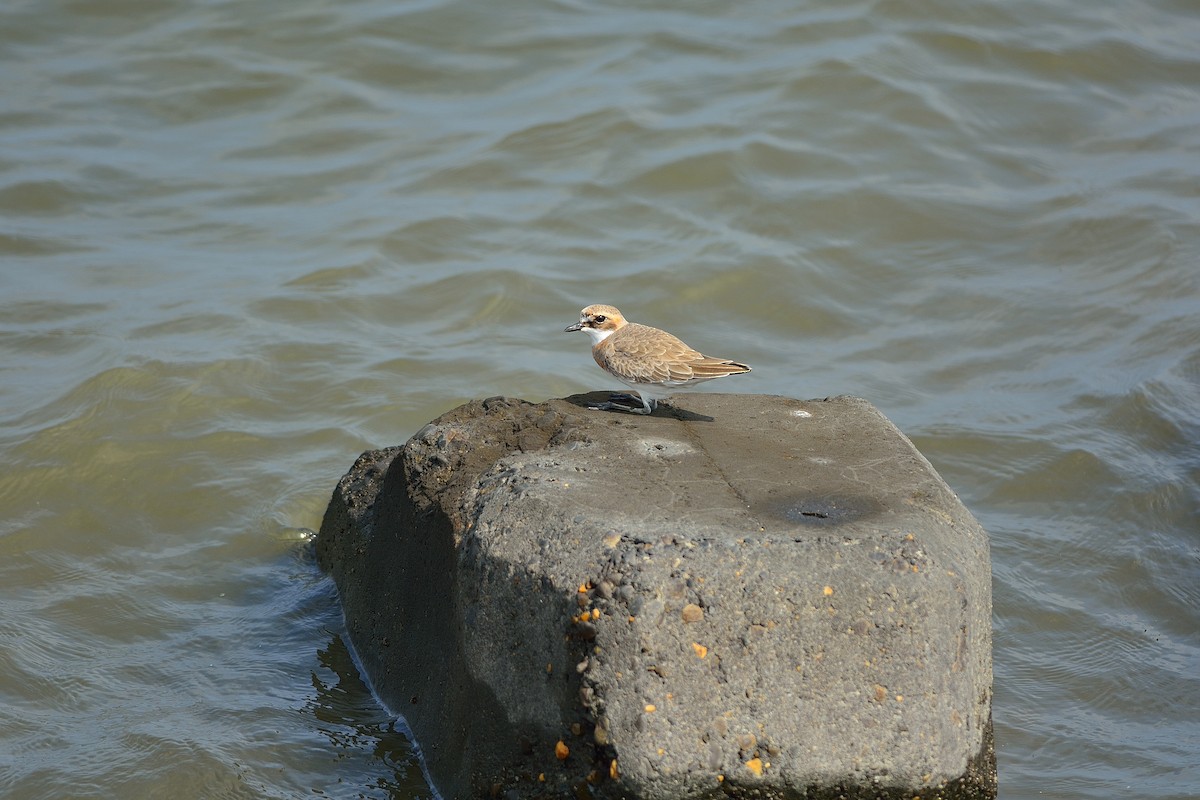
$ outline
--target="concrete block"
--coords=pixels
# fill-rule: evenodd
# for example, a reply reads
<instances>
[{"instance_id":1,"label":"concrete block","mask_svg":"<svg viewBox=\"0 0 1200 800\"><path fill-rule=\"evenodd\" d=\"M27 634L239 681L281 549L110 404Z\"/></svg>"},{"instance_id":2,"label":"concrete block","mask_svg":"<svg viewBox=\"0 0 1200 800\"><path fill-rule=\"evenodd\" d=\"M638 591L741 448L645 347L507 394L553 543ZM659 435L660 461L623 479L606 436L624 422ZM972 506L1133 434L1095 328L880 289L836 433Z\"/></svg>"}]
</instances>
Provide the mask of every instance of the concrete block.
<instances>
[{"instance_id":1,"label":"concrete block","mask_svg":"<svg viewBox=\"0 0 1200 800\"><path fill-rule=\"evenodd\" d=\"M319 560L338 585L353 646L376 692L414 730L435 783L445 797L754 798L993 798L997 786L991 728L991 581L987 535L908 439L867 401L849 396L810 402L770 396L694 394L645 417L585 409L586 395L536 404L501 397L468 403L429 423L402 447L365 453L337 486L316 543Z\"/></svg>"}]
</instances>

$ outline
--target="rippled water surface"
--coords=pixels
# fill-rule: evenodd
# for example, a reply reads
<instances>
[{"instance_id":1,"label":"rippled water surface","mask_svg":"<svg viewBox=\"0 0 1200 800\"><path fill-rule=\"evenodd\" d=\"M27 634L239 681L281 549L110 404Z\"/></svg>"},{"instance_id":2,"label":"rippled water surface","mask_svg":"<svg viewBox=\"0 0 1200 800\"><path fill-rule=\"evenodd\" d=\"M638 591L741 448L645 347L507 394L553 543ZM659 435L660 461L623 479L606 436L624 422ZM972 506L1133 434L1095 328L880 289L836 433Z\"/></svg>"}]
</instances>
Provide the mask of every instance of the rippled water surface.
<instances>
[{"instance_id":1,"label":"rippled water surface","mask_svg":"<svg viewBox=\"0 0 1200 800\"><path fill-rule=\"evenodd\" d=\"M700 349L755 365L731 390L808 397L864 395L907 431L992 534L995 581L995 721L1002 798L1200 797L1200 50L1200 6L1182 0L790 3L318 0L11 0L0 7L0 723L0 797L430 797L403 729L376 704L349 661L334 591L305 554L335 482L363 449L400 443L431 418L468 398L506 393L534 400L608 386L579 339L559 333L588 302L614 302L634 319L674 330Z\"/></svg>"}]
</instances>

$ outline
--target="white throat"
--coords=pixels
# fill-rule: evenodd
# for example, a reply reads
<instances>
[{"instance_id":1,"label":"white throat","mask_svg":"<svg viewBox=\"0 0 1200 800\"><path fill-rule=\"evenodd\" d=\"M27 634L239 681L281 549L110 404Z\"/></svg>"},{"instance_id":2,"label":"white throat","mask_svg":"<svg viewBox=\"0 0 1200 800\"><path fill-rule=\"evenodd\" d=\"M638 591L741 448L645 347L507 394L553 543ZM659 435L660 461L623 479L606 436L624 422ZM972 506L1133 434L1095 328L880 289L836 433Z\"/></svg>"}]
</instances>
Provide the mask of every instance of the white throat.
<instances>
[{"instance_id":1,"label":"white throat","mask_svg":"<svg viewBox=\"0 0 1200 800\"><path fill-rule=\"evenodd\" d=\"M601 330L590 327L585 327L581 329L590 337L593 347L594 347L603 341L614 332L611 330Z\"/></svg>"}]
</instances>

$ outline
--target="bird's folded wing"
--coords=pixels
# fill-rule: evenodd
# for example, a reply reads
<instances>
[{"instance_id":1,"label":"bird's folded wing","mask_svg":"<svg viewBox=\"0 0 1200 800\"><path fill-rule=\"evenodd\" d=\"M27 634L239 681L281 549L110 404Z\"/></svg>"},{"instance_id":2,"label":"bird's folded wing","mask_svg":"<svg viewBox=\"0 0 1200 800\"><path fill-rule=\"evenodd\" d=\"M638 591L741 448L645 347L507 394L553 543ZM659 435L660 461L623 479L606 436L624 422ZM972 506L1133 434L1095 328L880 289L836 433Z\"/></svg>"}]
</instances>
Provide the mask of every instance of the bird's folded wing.
<instances>
[{"instance_id":1,"label":"bird's folded wing","mask_svg":"<svg viewBox=\"0 0 1200 800\"><path fill-rule=\"evenodd\" d=\"M693 380L704 380L749 371L749 367L739 363L705 356L669 333L632 322L596 346L594 353L595 359L600 366L628 380L641 383L680 383Z\"/></svg>"}]
</instances>

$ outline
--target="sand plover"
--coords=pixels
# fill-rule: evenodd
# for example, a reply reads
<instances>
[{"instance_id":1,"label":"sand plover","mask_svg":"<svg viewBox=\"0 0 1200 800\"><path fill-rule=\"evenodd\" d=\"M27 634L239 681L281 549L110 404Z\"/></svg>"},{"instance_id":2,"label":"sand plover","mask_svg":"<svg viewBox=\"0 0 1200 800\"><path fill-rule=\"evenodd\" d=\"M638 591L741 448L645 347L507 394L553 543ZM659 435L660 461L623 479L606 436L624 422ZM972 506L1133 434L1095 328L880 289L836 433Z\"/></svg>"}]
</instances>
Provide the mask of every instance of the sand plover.
<instances>
[{"instance_id":1,"label":"sand plover","mask_svg":"<svg viewBox=\"0 0 1200 800\"><path fill-rule=\"evenodd\" d=\"M627 321L618 309L610 305L596 304L582 309L579 322L565 328L565 332L584 331L591 337L593 358L601 368L637 392L638 398L627 395L614 395L613 400L624 399L641 402L641 407L611 401L594 407L601 409L617 409L642 414L652 414L659 400L678 390L717 378L752 371L749 366L734 361L706 356L691 348L675 336L662 330Z\"/></svg>"}]
</instances>

